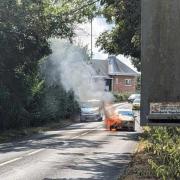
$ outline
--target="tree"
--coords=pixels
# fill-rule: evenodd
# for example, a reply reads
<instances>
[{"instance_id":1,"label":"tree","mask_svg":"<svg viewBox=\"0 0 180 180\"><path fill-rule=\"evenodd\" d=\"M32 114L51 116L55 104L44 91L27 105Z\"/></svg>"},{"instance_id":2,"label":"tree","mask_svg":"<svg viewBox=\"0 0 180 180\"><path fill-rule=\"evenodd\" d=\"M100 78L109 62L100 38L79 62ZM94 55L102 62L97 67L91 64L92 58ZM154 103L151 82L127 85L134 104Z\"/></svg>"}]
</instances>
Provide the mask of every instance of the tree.
<instances>
[{"instance_id":1,"label":"tree","mask_svg":"<svg viewBox=\"0 0 180 180\"><path fill-rule=\"evenodd\" d=\"M43 87L43 82L38 73L38 64L40 60L49 55L51 51L49 43L49 39L53 37L66 38L71 40L74 35L74 29L76 24L87 20L92 14L96 7L95 5L95 1L77 0L1 0L0 3L0 99L0 129L5 129L9 127L14 127L26 126L29 124L31 117L32 103L38 100L38 93L41 94Z\"/></svg>"},{"instance_id":2,"label":"tree","mask_svg":"<svg viewBox=\"0 0 180 180\"><path fill-rule=\"evenodd\" d=\"M103 50L107 53L114 54L119 55L117 54L122 54L126 56L130 56L132 57L132 61L135 66L139 71L140 69L140 53L141 55L140 48L140 11L141 13L140 6L140 1L142 0L101 0L101 5L103 6L102 11L102 13L107 20L107 22L112 23L112 21L115 25L115 26L111 31L107 31L101 34L96 43L97 46L100 46L101 50Z\"/></svg>"}]
</instances>

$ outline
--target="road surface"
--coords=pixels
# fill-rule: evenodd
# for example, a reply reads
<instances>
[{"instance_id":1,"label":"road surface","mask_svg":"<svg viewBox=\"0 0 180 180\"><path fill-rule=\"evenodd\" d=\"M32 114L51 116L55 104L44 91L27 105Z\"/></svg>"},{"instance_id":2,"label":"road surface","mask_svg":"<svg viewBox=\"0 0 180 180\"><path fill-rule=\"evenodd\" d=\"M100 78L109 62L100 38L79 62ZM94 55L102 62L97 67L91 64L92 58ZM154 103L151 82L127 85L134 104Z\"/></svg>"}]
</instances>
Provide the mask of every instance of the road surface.
<instances>
[{"instance_id":1,"label":"road surface","mask_svg":"<svg viewBox=\"0 0 180 180\"><path fill-rule=\"evenodd\" d=\"M111 132L104 129L104 125L103 122L90 122L88 123L78 123L57 131L49 131L43 134L27 140L17 142L0 144L0 179L3 180L57 180L55 179L61 180L72 179L70 180L81 179L110 180L117 179L127 166L130 160L131 154L135 151L139 129L138 123L136 123L136 132L116 131ZM123 108L130 105L125 104L120 104Z\"/></svg>"}]
</instances>

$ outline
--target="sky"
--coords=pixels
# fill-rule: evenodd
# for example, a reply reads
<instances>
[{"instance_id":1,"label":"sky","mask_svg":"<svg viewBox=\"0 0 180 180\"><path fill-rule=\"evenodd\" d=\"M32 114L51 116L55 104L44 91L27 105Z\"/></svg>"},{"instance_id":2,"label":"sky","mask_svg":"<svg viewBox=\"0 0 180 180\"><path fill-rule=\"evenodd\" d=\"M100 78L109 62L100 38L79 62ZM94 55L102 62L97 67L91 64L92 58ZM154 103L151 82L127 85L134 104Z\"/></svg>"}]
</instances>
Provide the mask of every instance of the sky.
<instances>
[{"instance_id":1,"label":"sky","mask_svg":"<svg viewBox=\"0 0 180 180\"><path fill-rule=\"evenodd\" d=\"M101 51L99 51L99 48L95 47L95 44L96 40L101 33L107 30L111 30L113 26L113 24L108 24L105 19L106 18L101 17L97 17L93 19L92 26L92 32L93 36L92 40L93 48L92 47L93 54L93 58L96 59L105 59L109 56L108 55ZM77 42L83 45L87 45L89 50L91 49L91 24L89 23L84 23L86 24L81 24L77 27L76 31L75 31L77 35L75 39ZM132 64L130 60L131 59L121 55L116 56L124 63L130 67L134 70L136 71L136 69Z\"/></svg>"}]
</instances>

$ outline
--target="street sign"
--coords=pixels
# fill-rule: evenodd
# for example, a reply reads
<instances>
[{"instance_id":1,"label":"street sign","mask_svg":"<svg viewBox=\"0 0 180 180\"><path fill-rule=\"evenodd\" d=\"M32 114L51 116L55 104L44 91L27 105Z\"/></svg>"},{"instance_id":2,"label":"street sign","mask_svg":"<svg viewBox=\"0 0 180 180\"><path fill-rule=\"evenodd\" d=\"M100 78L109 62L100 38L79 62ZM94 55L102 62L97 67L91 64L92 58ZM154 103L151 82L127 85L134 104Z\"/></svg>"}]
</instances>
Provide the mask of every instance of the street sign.
<instances>
[{"instance_id":1,"label":"street sign","mask_svg":"<svg viewBox=\"0 0 180 180\"><path fill-rule=\"evenodd\" d=\"M180 0L142 0L141 25L142 44L141 47L142 75L141 100L141 125L180 125Z\"/></svg>"}]
</instances>

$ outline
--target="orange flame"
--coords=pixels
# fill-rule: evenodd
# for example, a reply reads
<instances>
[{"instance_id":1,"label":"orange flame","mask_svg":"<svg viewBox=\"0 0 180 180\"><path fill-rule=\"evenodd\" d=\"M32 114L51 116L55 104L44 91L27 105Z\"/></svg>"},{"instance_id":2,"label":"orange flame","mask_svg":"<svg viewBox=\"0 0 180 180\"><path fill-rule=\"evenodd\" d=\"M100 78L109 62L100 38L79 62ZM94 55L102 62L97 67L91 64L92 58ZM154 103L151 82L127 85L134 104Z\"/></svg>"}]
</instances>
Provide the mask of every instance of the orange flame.
<instances>
[{"instance_id":1,"label":"orange flame","mask_svg":"<svg viewBox=\"0 0 180 180\"><path fill-rule=\"evenodd\" d=\"M104 107L105 117L105 125L108 130L111 130L114 126L114 128L118 126L121 126L122 120L120 116L115 112L115 108L111 105L109 104Z\"/></svg>"}]
</instances>

